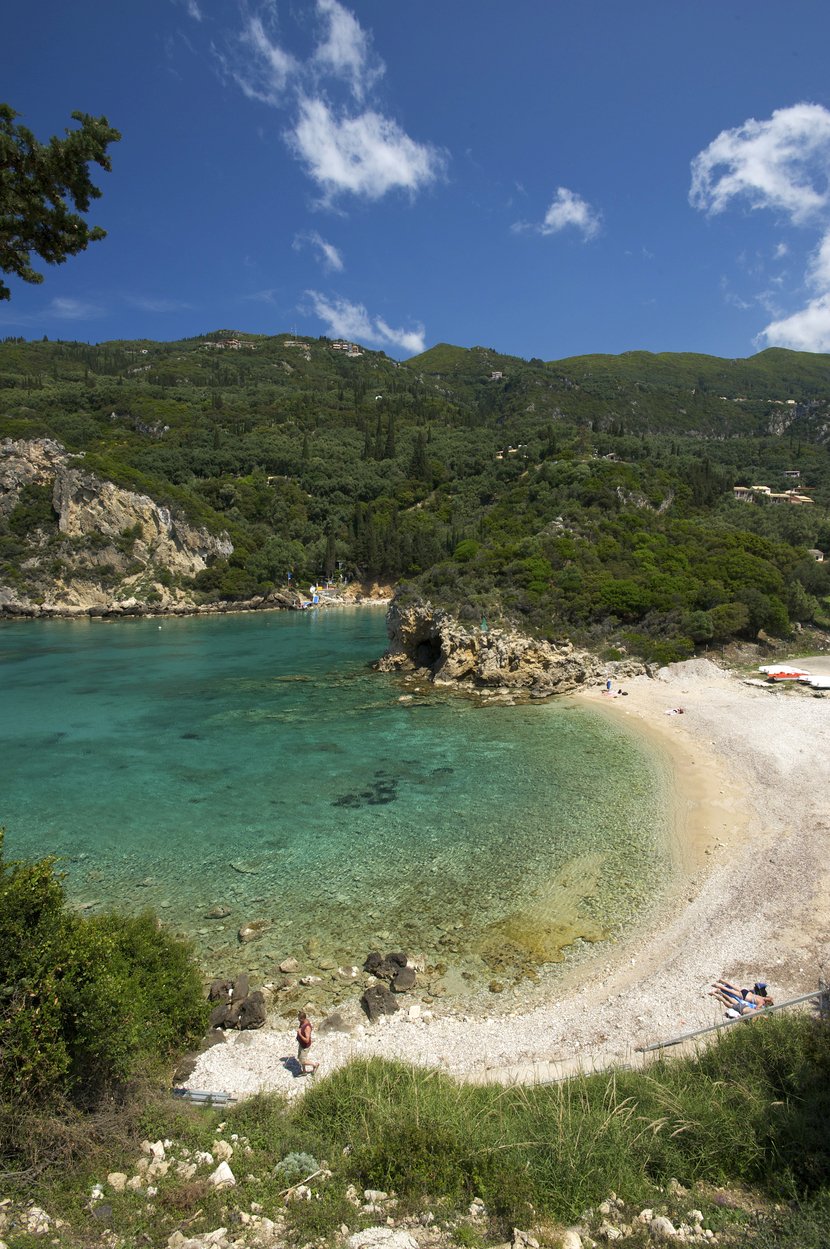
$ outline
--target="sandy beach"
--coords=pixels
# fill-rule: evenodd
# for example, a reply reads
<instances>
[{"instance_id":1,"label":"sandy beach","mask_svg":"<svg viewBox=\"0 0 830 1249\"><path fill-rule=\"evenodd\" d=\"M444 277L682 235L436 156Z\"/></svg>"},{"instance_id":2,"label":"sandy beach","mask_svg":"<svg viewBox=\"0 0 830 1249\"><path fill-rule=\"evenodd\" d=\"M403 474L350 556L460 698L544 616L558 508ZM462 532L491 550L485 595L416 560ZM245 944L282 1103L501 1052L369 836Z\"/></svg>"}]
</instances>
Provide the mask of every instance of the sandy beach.
<instances>
[{"instance_id":1,"label":"sandy beach","mask_svg":"<svg viewBox=\"0 0 830 1249\"><path fill-rule=\"evenodd\" d=\"M707 992L719 975L747 986L763 978L777 1002L815 990L830 948L830 882L828 782L830 771L830 700L802 687L756 688L705 660L693 660L626 683L627 697L608 697L598 688L580 695L633 731L645 735L667 757L678 810L672 850L680 871L657 921L623 944L604 943L590 962L581 964L551 998L524 1010L475 1019L440 1003L428 1011L418 1006L349 1033L327 1032L314 1043L322 1075L354 1057L381 1056L434 1067L464 1079L509 1082L554 1079L569 1072L640 1062L636 1048L723 1020L723 1009ZM296 1096L309 1082L295 1074L293 1030L274 1015L273 1024L257 1032L230 1033L200 1057L187 1086L242 1097L265 1088ZM827 656L802 662L812 671L830 673Z\"/></svg>"}]
</instances>

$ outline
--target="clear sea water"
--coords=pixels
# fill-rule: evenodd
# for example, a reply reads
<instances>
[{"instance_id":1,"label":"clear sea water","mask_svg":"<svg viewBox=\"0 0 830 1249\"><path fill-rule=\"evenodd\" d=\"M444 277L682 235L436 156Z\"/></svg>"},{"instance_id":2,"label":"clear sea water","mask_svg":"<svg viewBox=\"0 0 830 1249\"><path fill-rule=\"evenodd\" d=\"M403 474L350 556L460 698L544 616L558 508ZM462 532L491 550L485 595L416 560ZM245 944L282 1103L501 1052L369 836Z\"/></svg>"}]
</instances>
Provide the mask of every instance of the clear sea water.
<instances>
[{"instance_id":1,"label":"clear sea water","mask_svg":"<svg viewBox=\"0 0 830 1249\"><path fill-rule=\"evenodd\" d=\"M289 954L315 964L360 964L370 949L402 949L447 972L449 992L474 994L494 978L510 985L522 974L548 973L566 950L615 936L642 913L667 868L668 788L663 764L640 741L586 706L557 700L539 705L480 707L468 699L427 688L404 702L401 680L369 669L386 642L383 612L372 608L312 613L266 613L171 620L10 622L0 625L0 824L5 825L7 857L58 855L71 901L90 914L104 908L157 909L167 925L193 938L206 974L268 973ZM240 946L236 931L251 919L267 924L260 939ZM229 909L227 919L205 918L215 906Z\"/></svg>"}]
</instances>

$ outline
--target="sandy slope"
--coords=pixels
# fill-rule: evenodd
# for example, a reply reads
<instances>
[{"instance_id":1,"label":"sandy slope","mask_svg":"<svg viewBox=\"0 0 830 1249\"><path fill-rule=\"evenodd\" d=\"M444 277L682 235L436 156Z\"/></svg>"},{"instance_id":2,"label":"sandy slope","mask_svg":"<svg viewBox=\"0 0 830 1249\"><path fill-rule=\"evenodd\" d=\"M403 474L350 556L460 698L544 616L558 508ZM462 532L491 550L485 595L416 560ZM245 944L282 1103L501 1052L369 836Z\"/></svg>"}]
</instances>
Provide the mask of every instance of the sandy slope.
<instances>
[{"instance_id":1,"label":"sandy slope","mask_svg":"<svg viewBox=\"0 0 830 1249\"><path fill-rule=\"evenodd\" d=\"M315 1047L322 1073L354 1056L381 1055L434 1066L467 1078L504 1080L547 1079L574 1069L636 1061L635 1047L720 1020L723 1012L706 991L719 974L746 985L764 977L777 1001L816 989L824 960L830 953L830 857L827 852L830 823L830 698L814 696L803 688L752 688L706 661L694 660L627 683L628 697L608 698L598 689L585 692L605 713L648 735L667 752L677 795L676 853L685 870L675 896L667 900L660 923L623 947L606 947L556 999L523 1012L478 1020L445 1011L431 1019L396 1016L356 1035L328 1034ZM280 1029L233 1035L201 1056L188 1086L244 1095L266 1087L296 1094L307 1082L292 1073L293 1035ZM812 671L830 671L830 660L810 661ZM666 715L669 709L683 706L684 715Z\"/></svg>"}]
</instances>

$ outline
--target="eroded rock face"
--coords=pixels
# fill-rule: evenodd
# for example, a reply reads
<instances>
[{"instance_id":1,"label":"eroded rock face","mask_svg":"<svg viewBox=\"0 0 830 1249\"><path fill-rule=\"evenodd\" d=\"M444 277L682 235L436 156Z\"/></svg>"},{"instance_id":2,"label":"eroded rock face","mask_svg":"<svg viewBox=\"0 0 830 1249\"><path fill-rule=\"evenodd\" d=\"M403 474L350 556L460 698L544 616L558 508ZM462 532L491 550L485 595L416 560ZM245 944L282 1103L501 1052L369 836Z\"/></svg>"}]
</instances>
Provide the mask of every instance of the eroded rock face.
<instances>
[{"instance_id":1,"label":"eroded rock face","mask_svg":"<svg viewBox=\"0 0 830 1249\"><path fill-rule=\"evenodd\" d=\"M22 566L26 575L26 585L0 586L0 612L7 614L63 614L135 610L148 601L163 605L188 605L187 596L157 582L158 573L191 578L215 559L230 556L234 548L227 534L216 535L192 525L148 496L121 488L85 469L81 456L71 456L61 444L49 439L20 440L3 439L0 443L0 514L8 516L14 511L26 486L50 487L54 520L51 535L38 528L25 536L31 552Z\"/></svg>"},{"instance_id":2,"label":"eroded rock face","mask_svg":"<svg viewBox=\"0 0 830 1249\"><path fill-rule=\"evenodd\" d=\"M570 642L552 643L531 638L512 630L467 628L448 612L425 603L402 605L394 600L386 614L390 648L378 665L384 671L423 670L435 684L459 683L474 688L502 688L541 697L556 693L566 693L603 678L604 668L593 654L576 651Z\"/></svg>"},{"instance_id":3,"label":"eroded rock face","mask_svg":"<svg viewBox=\"0 0 830 1249\"><path fill-rule=\"evenodd\" d=\"M172 573L192 576L206 567L209 559L232 554L233 546L227 535L213 536L206 529L192 527L168 509L157 504L148 496L125 490L78 468L66 466L57 471L54 478L53 506L59 518L59 530L70 538L94 534L116 540L127 530L138 527L140 531L132 551L133 558L165 567Z\"/></svg>"}]
</instances>

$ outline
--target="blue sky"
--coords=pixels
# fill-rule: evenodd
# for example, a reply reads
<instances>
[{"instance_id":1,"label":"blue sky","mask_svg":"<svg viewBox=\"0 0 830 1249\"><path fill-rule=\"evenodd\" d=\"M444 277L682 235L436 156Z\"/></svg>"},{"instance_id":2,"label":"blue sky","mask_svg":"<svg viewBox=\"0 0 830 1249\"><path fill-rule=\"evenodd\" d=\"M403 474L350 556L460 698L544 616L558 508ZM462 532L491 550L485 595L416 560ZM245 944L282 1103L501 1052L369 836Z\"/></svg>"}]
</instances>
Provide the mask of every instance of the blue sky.
<instances>
[{"instance_id":1,"label":"blue sky","mask_svg":"<svg viewBox=\"0 0 830 1249\"><path fill-rule=\"evenodd\" d=\"M39 0L4 11L0 93L42 141L64 130L74 109L105 116L122 131L110 174L95 171L103 194L89 215L109 236L30 287L11 278L12 300L0 305L0 334L92 341L142 337L170 339L221 329L344 336L403 358L441 341L549 359L590 352L695 351L736 358L772 345L830 351L830 4L825 0L653 0L321 0Z\"/></svg>"}]
</instances>

